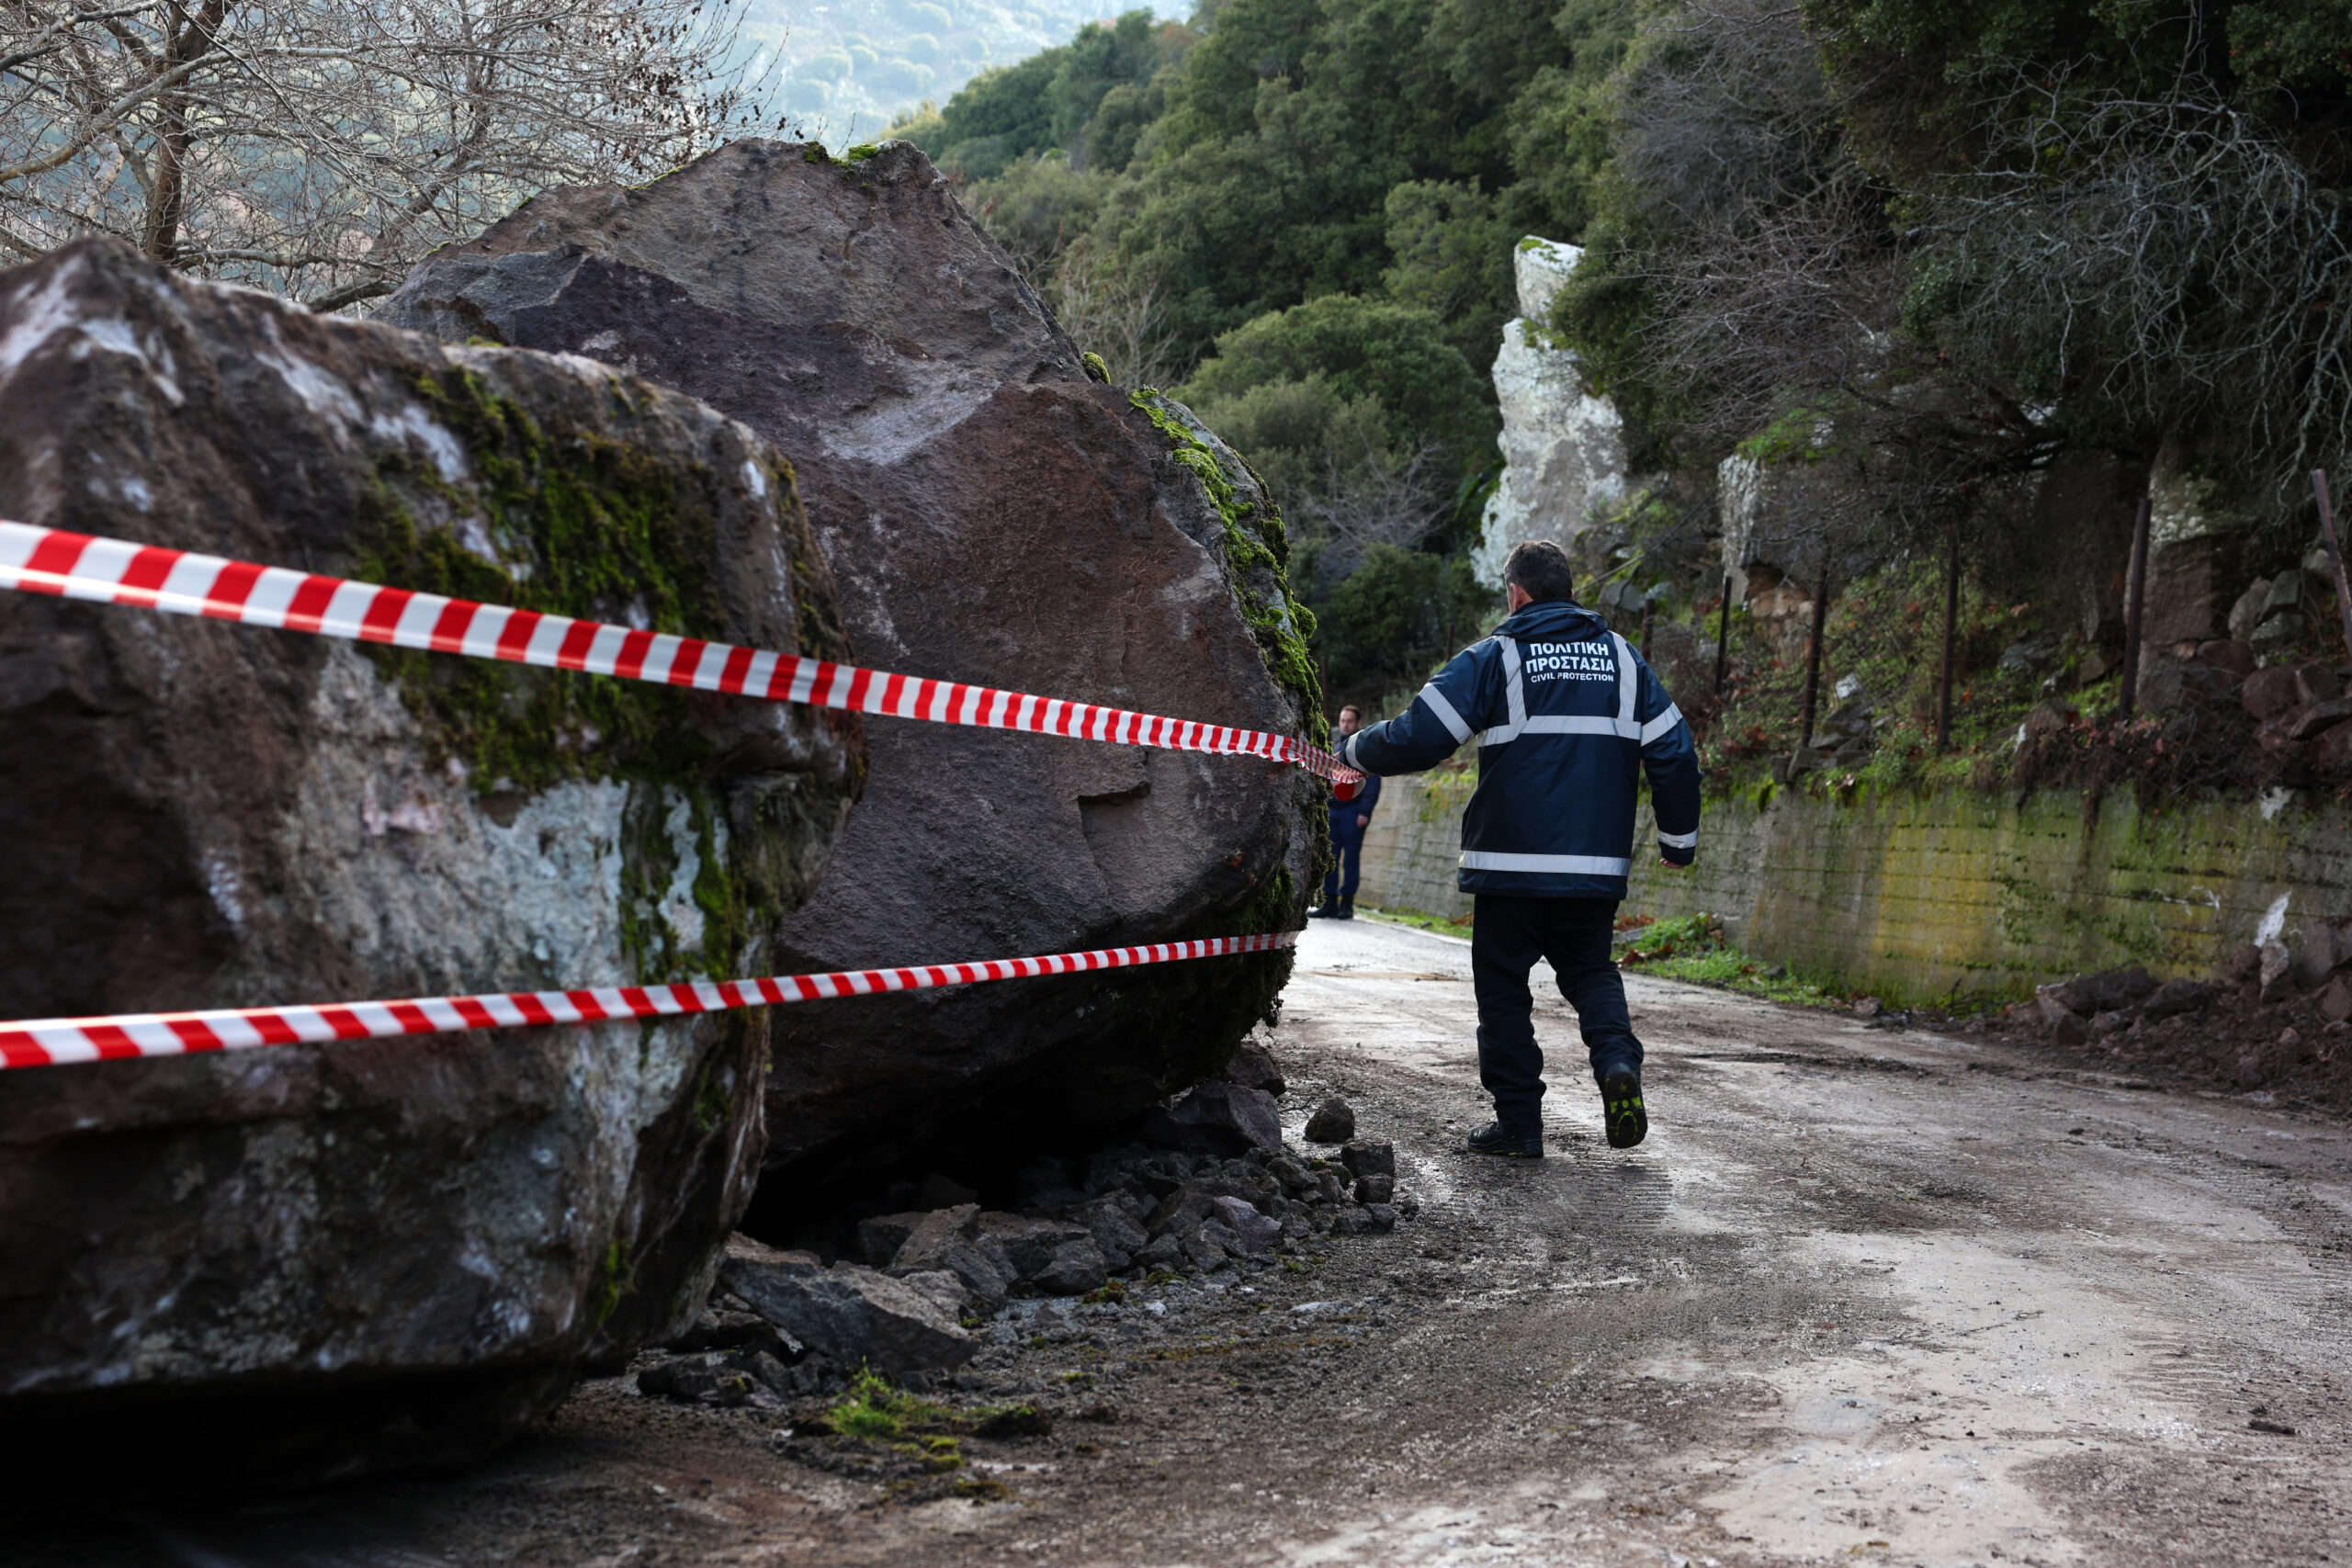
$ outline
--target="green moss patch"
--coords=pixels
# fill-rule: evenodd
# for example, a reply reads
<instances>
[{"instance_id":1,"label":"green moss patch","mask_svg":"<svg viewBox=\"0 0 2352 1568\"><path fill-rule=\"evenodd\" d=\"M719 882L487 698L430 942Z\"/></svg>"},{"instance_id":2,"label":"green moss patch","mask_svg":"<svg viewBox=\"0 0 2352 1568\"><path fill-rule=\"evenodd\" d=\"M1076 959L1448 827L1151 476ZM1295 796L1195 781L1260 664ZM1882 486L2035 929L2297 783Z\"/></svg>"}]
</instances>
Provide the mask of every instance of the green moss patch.
<instances>
[{"instance_id":1,"label":"green moss patch","mask_svg":"<svg viewBox=\"0 0 2352 1568\"><path fill-rule=\"evenodd\" d=\"M1158 389L1138 387L1128 395L1131 405L1144 413L1169 442L1173 457L1195 475L1223 521L1227 537L1227 569L1244 617L1257 637L1265 663L1279 685L1295 697L1307 727L1306 739L1318 746L1328 742L1328 721L1323 717L1320 679L1308 646L1315 626L1312 612L1292 593L1286 573L1289 547L1282 518L1270 501L1262 506L1244 499L1234 476L1228 475L1215 450L1193 431ZM1271 592L1250 581L1261 572L1271 584ZM1252 478L1252 488L1262 496L1265 488Z\"/></svg>"},{"instance_id":2,"label":"green moss patch","mask_svg":"<svg viewBox=\"0 0 2352 1568\"><path fill-rule=\"evenodd\" d=\"M469 367L448 366L418 378L416 393L464 449L470 477L453 484L432 464L396 450L383 454L356 535L352 576L423 592L696 637L723 639L728 621L714 577L722 481L703 465L635 447L601 430L546 425ZM498 802L574 780L613 779L632 784L621 840L623 943L642 983L730 973L752 943L762 909L789 907L801 897L795 849L831 810L791 782L729 805L713 782L714 747L694 720L687 693L643 682L366 644L421 728L431 762L458 764L475 792ZM786 464L771 459L767 483L792 559L801 653L831 656L842 647L837 625L820 608L814 550ZM617 377L610 393L623 420L643 413ZM682 888L678 871L689 854L695 863Z\"/></svg>"},{"instance_id":3,"label":"green moss patch","mask_svg":"<svg viewBox=\"0 0 2352 1568\"><path fill-rule=\"evenodd\" d=\"M430 466L397 453L385 455L358 536L353 576L424 592L701 637L722 636L723 614L706 564L716 555L716 519L707 488L664 461L593 432L551 433L470 370L454 367L419 380L422 398L464 446L474 478L469 488L449 484ZM684 694L636 682L369 645L440 756L462 760L476 788L537 791L571 777L693 778L705 769L709 749L687 719ZM438 513L481 520L471 550L451 526L424 521Z\"/></svg>"}]
</instances>

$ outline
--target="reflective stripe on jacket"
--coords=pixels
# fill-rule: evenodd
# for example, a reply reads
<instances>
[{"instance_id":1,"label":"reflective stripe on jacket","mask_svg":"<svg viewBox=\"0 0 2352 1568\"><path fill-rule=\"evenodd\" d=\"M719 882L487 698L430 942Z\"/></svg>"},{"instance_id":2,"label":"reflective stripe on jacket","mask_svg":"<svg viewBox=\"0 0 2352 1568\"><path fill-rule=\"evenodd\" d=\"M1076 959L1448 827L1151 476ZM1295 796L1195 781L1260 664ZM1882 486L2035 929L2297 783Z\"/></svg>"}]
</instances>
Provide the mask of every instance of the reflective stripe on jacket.
<instances>
[{"instance_id":1,"label":"reflective stripe on jacket","mask_svg":"<svg viewBox=\"0 0 2352 1568\"><path fill-rule=\"evenodd\" d=\"M1567 601L1530 604L1500 625L1493 635L1457 655L1426 685L1405 714L1351 736L1342 753L1351 765L1375 775L1423 772L1474 739L1478 746L1479 781L1464 813L1458 885L1464 893L1623 898L1628 886L1638 776L1647 773L1663 858L1685 865L1694 858L1700 815L1700 772L1689 728L1652 671L1600 617Z\"/></svg>"}]
</instances>

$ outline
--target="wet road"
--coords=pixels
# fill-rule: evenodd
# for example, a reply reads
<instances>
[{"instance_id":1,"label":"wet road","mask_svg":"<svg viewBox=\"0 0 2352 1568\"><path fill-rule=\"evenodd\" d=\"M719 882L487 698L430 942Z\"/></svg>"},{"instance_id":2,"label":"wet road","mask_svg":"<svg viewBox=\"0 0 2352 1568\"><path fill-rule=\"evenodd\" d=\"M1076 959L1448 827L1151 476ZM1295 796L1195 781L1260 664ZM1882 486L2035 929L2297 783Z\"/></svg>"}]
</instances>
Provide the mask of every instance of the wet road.
<instances>
[{"instance_id":1,"label":"wet road","mask_svg":"<svg viewBox=\"0 0 2352 1568\"><path fill-rule=\"evenodd\" d=\"M1292 1077L1292 1133L1324 1093L1345 1093L1370 1135L1391 1138L1422 1216L1393 1235L1334 1243L1307 1272L1259 1274L1250 1292L1170 1292L1163 1312L993 1353L1011 1388L1086 1386L1117 1418L1022 1450L973 1450L1014 1500L883 1506L876 1487L805 1469L768 1450L765 1417L680 1410L594 1383L514 1452L462 1478L385 1483L260 1507L125 1509L100 1523L13 1531L17 1561L187 1564L500 1562L1364 1564L2198 1563L2352 1562L2352 1455L2343 1398L2352 1338L2352 1145L2345 1123L2082 1070L2011 1045L1898 1031L1634 977L1634 1024L1648 1043L1652 1139L1630 1154L1607 1150L1570 1016L1555 997L1538 1009L1551 1076L1552 1158L1537 1166L1475 1159L1456 1145L1479 1122L1466 945L1365 920L1309 931L1273 1041Z\"/></svg>"},{"instance_id":2,"label":"wet road","mask_svg":"<svg viewBox=\"0 0 2352 1568\"><path fill-rule=\"evenodd\" d=\"M1514 1400L1520 1429L1577 1427L1557 1468L1496 1458L1514 1477L1504 1499L1452 1490L1383 1527L1388 1562L1478 1561L1465 1530L1539 1562L1619 1561L1637 1542L1674 1556L1772 1562L1835 1556L1922 1563L2352 1562L2344 1379L2352 1356L2352 1146L2344 1125L2205 1093L2167 1091L1955 1036L1869 1030L1849 1021L1634 977L1633 1010L1651 1054L1652 1140L1632 1156L1611 1155L1589 1133L1507 1197L1440 1146L1415 1154L1417 1185L1466 1219L1504 1201L1530 1221L1458 1309L1515 1315L1533 1351L1554 1337L1600 1362L1568 1382L1593 1396L1613 1371L1615 1397ZM1358 924L1310 945L1285 1010L1295 1033L1327 1052L1346 1045L1442 1093L1474 1069L1465 948ZM1570 1021L1555 998L1546 1031L1555 1122L1594 1124ZM1631 1325L1618 1364L1577 1319L1599 1311ZM1623 1511L1646 1495L1676 1505L1628 1529Z\"/></svg>"}]
</instances>

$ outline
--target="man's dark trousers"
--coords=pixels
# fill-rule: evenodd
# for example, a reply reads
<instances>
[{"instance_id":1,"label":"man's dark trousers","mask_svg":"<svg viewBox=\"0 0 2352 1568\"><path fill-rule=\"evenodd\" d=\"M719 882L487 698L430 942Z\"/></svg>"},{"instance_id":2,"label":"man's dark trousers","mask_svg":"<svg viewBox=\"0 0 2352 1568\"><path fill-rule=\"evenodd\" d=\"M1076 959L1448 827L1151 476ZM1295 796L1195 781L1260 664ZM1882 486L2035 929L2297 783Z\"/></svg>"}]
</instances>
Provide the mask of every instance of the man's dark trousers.
<instances>
[{"instance_id":1,"label":"man's dark trousers","mask_svg":"<svg viewBox=\"0 0 2352 1568\"><path fill-rule=\"evenodd\" d=\"M1342 805L1333 808L1334 821L1331 840L1334 852L1334 865L1327 875L1323 889L1324 904L1328 908L1340 898L1352 899L1360 885L1362 852L1365 830L1353 825L1351 812L1344 837L1337 822L1338 814L1350 808Z\"/></svg>"},{"instance_id":2,"label":"man's dark trousers","mask_svg":"<svg viewBox=\"0 0 2352 1568\"><path fill-rule=\"evenodd\" d=\"M1551 962L1563 995L1576 1010L1597 1080L1616 1067L1639 1068L1644 1050L1632 1031L1621 975L1611 957L1611 944L1617 903L1614 899L1479 895L1476 897L1472 960L1479 1019L1478 1040L1481 1082L1496 1101L1498 1121L1510 1134L1540 1135L1543 1061L1532 1021L1531 970L1539 958Z\"/></svg>"}]
</instances>

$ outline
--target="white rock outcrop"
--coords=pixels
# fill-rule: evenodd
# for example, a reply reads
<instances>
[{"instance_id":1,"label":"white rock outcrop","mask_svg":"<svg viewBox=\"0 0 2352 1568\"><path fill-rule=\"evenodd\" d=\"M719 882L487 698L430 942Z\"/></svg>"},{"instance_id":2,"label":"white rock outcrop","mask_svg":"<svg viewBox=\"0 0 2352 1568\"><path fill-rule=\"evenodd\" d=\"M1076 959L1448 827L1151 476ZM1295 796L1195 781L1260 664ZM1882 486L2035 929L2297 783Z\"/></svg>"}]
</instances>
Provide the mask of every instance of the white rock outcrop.
<instances>
[{"instance_id":1,"label":"white rock outcrop","mask_svg":"<svg viewBox=\"0 0 2352 1568\"><path fill-rule=\"evenodd\" d=\"M1596 510L1620 502L1627 492L1626 458L1621 418L1610 400L1588 392L1573 352L1544 343L1540 325L1583 253L1577 246L1530 237L1521 241L1514 259L1521 315L1508 323L1492 373L1505 427L1498 442L1507 462L1502 479L1486 509L1480 543L1472 555L1480 580L1499 588L1504 560L1515 546L1529 539L1552 538L1567 547L1589 526Z\"/></svg>"}]
</instances>

